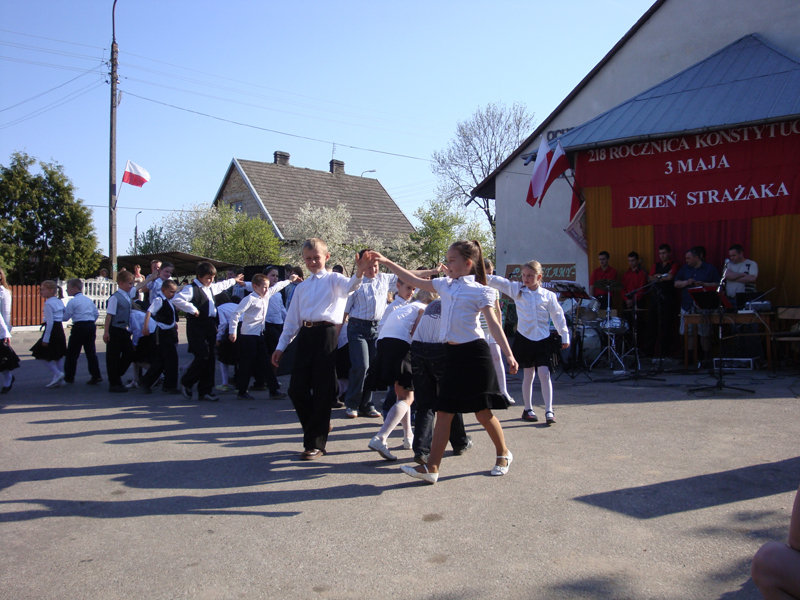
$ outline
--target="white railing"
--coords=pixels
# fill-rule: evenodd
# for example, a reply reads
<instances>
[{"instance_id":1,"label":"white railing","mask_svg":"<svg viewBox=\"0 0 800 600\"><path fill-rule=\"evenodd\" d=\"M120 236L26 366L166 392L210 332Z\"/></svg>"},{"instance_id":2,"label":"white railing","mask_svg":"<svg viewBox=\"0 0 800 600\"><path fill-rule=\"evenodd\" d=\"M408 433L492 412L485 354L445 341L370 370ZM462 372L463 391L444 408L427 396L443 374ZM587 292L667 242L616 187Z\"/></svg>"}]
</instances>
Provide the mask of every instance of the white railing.
<instances>
[{"instance_id":1,"label":"white railing","mask_svg":"<svg viewBox=\"0 0 800 600\"><path fill-rule=\"evenodd\" d=\"M102 322L105 317L108 299L117 291L118 287L116 282L102 278L95 278L91 279L82 279L84 285L83 294L91 300L98 309L100 315L98 321ZM66 281L59 280L57 283L62 292L62 298L65 304L69 301L69 297L66 289L67 285Z\"/></svg>"}]
</instances>

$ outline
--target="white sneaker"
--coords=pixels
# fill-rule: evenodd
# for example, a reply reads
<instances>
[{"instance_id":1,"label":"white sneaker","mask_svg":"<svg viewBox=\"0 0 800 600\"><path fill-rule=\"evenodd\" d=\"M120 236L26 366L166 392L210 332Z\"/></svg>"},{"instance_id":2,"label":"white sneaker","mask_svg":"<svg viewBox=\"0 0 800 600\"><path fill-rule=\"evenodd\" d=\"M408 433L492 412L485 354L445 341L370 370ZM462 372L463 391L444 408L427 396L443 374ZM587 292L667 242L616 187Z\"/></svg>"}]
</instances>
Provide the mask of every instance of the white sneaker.
<instances>
[{"instance_id":1,"label":"white sneaker","mask_svg":"<svg viewBox=\"0 0 800 600\"><path fill-rule=\"evenodd\" d=\"M64 372L60 372L59 374L54 376L50 383L46 385L46 388L52 388L59 387L59 385L63 380L65 378L65 374Z\"/></svg>"},{"instance_id":2,"label":"white sneaker","mask_svg":"<svg viewBox=\"0 0 800 600\"><path fill-rule=\"evenodd\" d=\"M403 440L403 448L406 450L411 450L413 447L413 436L411 437L404 437Z\"/></svg>"},{"instance_id":3,"label":"white sneaker","mask_svg":"<svg viewBox=\"0 0 800 600\"><path fill-rule=\"evenodd\" d=\"M369 449L373 450L379 453L385 460L393 461L397 460L397 457L391 453L386 443L377 436L374 436L370 441L368 445Z\"/></svg>"},{"instance_id":4,"label":"white sneaker","mask_svg":"<svg viewBox=\"0 0 800 600\"><path fill-rule=\"evenodd\" d=\"M137 381L131 380L125 387L129 389L133 389L139 387Z\"/></svg>"}]
</instances>

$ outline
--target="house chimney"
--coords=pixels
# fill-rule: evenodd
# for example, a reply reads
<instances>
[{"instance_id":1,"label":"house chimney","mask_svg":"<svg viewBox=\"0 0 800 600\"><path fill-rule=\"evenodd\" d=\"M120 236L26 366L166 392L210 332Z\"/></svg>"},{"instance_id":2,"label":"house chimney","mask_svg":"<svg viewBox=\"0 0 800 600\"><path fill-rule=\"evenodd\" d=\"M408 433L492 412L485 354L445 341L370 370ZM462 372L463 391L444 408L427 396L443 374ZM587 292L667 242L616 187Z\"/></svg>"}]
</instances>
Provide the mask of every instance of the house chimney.
<instances>
[{"instance_id":1,"label":"house chimney","mask_svg":"<svg viewBox=\"0 0 800 600\"><path fill-rule=\"evenodd\" d=\"M331 160L329 164L330 164L330 172L335 175L340 174L345 174L344 167L344 162L337 160Z\"/></svg>"},{"instance_id":2,"label":"house chimney","mask_svg":"<svg viewBox=\"0 0 800 600\"><path fill-rule=\"evenodd\" d=\"M286 152L280 151L274 151L274 164L278 165L287 166L291 163L289 161L290 157L290 154Z\"/></svg>"}]
</instances>

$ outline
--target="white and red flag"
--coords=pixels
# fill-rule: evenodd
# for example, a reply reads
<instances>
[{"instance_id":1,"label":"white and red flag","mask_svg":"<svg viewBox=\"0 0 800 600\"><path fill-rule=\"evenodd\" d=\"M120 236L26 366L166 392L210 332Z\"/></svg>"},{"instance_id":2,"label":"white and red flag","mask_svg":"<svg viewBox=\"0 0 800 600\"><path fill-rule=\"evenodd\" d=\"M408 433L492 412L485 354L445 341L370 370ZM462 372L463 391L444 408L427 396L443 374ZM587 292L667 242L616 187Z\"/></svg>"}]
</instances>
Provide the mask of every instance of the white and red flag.
<instances>
[{"instance_id":1,"label":"white and red flag","mask_svg":"<svg viewBox=\"0 0 800 600\"><path fill-rule=\"evenodd\" d=\"M543 198L550 186L554 181L570 167L566 154L559 140L550 160L546 179L539 198L539 205L541 205Z\"/></svg>"},{"instance_id":2,"label":"white and red flag","mask_svg":"<svg viewBox=\"0 0 800 600\"><path fill-rule=\"evenodd\" d=\"M129 160L128 159L122 181L123 183L127 183L134 186L141 187L150 180L150 175L145 169Z\"/></svg>"},{"instance_id":3,"label":"white and red flag","mask_svg":"<svg viewBox=\"0 0 800 600\"><path fill-rule=\"evenodd\" d=\"M542 135L541 142L534 165L530 184L527 193L526 201L530 206L535 206L542 194L547 178L549 163L549 159L552 154L548 144Z\"/></svg>"}]
</instances>

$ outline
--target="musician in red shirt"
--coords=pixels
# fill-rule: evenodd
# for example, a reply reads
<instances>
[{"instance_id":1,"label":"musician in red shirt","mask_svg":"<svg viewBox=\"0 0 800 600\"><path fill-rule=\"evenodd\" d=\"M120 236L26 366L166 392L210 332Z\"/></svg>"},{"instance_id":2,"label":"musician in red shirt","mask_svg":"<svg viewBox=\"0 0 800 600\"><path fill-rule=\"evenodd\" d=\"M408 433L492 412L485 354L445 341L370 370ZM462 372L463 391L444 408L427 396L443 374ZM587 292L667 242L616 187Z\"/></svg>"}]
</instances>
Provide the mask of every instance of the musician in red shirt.
<instances>
[{"instance_id":1,"label":"musician in red shirt","mask_svg":"<svg viewBox=\"0 0 800 600\"><path fill-rule=\"evenodd\" d=\"M632 331L635 323L637 328L637 332L640 338L644 333L645 317L642 311L646 308L645 294L648 290L640 289L647 285L648 281L646 272L640 268L641 264L640 258L637 252L631 251L627 257L629 268L624 274L622 279L623 289L621 292L629 321L629 325ZM639 311L634 322L634 308Z\"/></svg>"},{"instance_id":2,"label":"musician in red shirt","mask_svg":"<svg viewBox=\"0 0 800 600\"><path fill-rule=\"evenodd\" d=\"M618 276L617 271L609 265L610 255L606 250L599 253L599 262L600 266L593 271L590 278L590 286L593 286L597 281L606 279L609 280L617 280ZM600 303L600 309L606 309L610 308L611 295L610 291L601 289L594 287L593 290L594 295Z\"/></svg>"}]
</instances>

